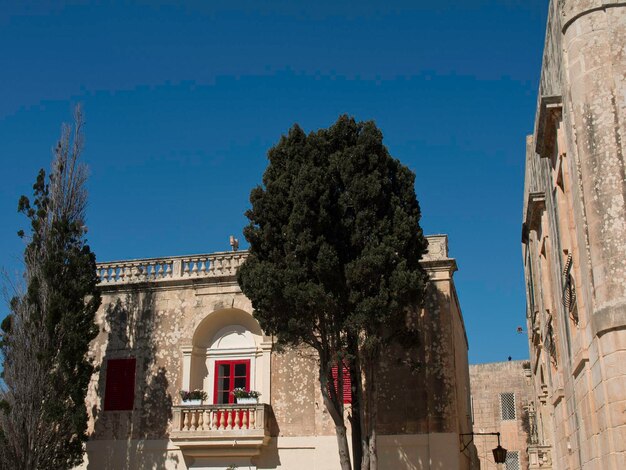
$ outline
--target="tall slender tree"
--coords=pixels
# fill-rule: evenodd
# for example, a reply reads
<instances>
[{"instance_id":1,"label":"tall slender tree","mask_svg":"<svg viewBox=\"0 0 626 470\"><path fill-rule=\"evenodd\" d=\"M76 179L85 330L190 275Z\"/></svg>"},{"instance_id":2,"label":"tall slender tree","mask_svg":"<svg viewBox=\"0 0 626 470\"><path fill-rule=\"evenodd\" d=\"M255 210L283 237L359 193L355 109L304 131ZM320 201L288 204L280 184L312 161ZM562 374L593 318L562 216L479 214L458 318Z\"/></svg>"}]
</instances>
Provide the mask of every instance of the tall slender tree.
<instances>
[{"instance_id":1,"label":"tall slender tree","mask_svg":"<svg viewBox=\"0 0 626 470\"><path fill-rule=\"evenodd\" d=\"M93 319L101 301L96 286L97 282L95 258L85 240L86 168L80 161L83 144L83 122L81 109L76 107L74 127L63 125L60 141L55 148L49 180L41 169L33 187L33 199L22 196L17 209L30 220L30 231L18 233L28 241L24 254L25 270L25 289L14 297L10 304L10 313L2 324L2 351L4 359L4 382L1 392L0 433L0 456L3 468L38 469L70 469L82 462L86 438L87 416L85 405L86 390L94 369L87 356L89 343L98 333Z\"/></svg>"},{"instance_id":2,"label":"tall slender tree","mask_svg":"<svg viewBox=\"0 0 626 470\"><path fill-rule=\"evenodd\" d=\"M376 379L381 350L391 341L415 338L417 333L406 317L421 305L428 277L419 262L428 245L419 225L420 211L414 188L414 173L388 154L380 131L373 122L359 122L342 115L333 126L306 135L296 124L268 153L269 163L263 177L263 185L253 189L250 198L252 207L246 214L250 221L244 232L250 244L250 255L239 271L238 278L243 291L252 301L255 317L266 332L276 336L279 344L314 348L319 358L320 389L327 409L335 424L341 468L347 470L351 467L344 415L342 372L336 374L338 386L333 386L333 367L340 371L349 363L353 398L350 419L352 427L354 467L376 469Z\"/></svg>"}]
</instances>

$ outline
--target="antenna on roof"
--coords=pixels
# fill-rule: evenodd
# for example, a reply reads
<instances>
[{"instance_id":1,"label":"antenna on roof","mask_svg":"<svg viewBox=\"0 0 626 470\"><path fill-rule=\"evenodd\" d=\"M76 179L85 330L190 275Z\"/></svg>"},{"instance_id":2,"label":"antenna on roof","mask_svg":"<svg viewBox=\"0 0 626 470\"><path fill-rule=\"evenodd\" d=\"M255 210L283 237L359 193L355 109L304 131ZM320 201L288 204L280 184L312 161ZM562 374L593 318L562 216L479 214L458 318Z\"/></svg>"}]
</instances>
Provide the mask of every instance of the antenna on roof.
<instances>
[{"instance_id":1,"label":"antenna on roof","mask_svg":"<svg viewBox=\"0 0 626 470\"><path fill-rule=\"evenodd\" d=\"M230 245L233 251L238 251L239 246L239 242L238 239L235 238L234 235L230 235L229 240Z\"/></svg>"}]
</instances>

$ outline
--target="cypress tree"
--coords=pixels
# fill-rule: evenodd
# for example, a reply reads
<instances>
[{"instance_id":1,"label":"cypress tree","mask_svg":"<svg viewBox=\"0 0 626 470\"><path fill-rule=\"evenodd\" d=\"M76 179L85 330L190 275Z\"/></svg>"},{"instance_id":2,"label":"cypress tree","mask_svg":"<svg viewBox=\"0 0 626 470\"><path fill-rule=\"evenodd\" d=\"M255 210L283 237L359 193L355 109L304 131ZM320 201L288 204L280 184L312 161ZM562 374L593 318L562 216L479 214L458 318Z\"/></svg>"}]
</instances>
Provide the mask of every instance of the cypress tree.
<instances>
[{"instance_id":1,"label":"cypress tree","mask_svg":"<svg viewBox=\"0 0 626 470\"><path fill-rule=\"evenodd\" d=\"M85 397L94 368L87 356L89 344L98 332L93 319L100 304L100 297L96 287L97 281L95 257L85 240L86 170L79 160L83 146L81 111L77 107L75 127L63 126L61 138L55 149L49 180L42 169L33 187L33 198L21 197L17 209L30 220L30 231L18 233L28 241L24 254L25 268L25 288L11 302L11 312L2 325L2 350L4 358L4 386L2 392L0 455L4 468L37 469L70 469L82 463L87 425Z\"/></svg>"},{"instance_id":2,"label":"cypress tree","mask_svg":"<svg viewBox=\"0 0 626 470\"><path fill-rule=\"evenodd\" d=\"M414 174L389 154L380 131L373 122L359 122L342 115L333 126L306 135L296 124L268 153L269 163L264 173L262 185L252 190L250 198L252 207L246 214L250 221L244 232L250 246L250 255L238 272L238 280L245 295L252 300L255 316L266 333L275 335L279 346L308 346L316 350L319 360L320 389L337 433L341 469L350 470L342 394L343 374L337 373L338 388L333 387L332 367L339 371L349 363L353 396L351 420L353 442L354 468L376 468L375 426L376 418L376 372L382 349L391 341L416 341L416 332L406 318L421 305L428 277L419 262L428 245L419 224L421 213L414 191Z\"/></svg>"}]
</instances>

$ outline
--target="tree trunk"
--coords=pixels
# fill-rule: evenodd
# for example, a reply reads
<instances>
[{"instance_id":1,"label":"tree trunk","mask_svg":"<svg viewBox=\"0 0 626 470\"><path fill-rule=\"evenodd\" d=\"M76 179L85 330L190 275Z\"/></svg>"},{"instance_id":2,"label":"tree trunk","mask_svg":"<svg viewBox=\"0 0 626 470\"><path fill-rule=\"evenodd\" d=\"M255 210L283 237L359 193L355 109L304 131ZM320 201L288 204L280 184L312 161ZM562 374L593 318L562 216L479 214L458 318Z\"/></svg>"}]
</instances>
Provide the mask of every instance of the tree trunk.
<instances>
[{"instance_id":1,"label":"tree trunk","mask_svg":"<svg viewBox=\"0 0 626 470\"><path fill-rule=\"evenodd\" d=\"M348 346L350 350L354 355L354 359L350 362L349 373L350 371L351 395L352 400L351 407L351 415L350 419L351 427L353 470L361 470L362 466L363 452L362 442L363 436L363 399L362 387L361 366L358 354L358 343L355 338L349 337L348 342Z\"/></svg>"},{"instance_id":2,"label":"tree trunk","mask_svg":"<svg viewBox=\"0 0 626 470\"><path fill-rule=\"evenodd\" d=\"M328 380L329 376L328 363L324 366L325 361L320 358L320 383L322 396L326 407L335 425L336 434L338 446L338 450L341 470L352 470L351 465L345 422L343 416L343 396L339 397L335 390L334 396L334 400L331 399L329 389L330 389ZM338 380L342 373L342 368L338 369ZM334 389L334 383L332 388Z\"/></svg>"},{"instance_id":3,"label":"tree trunk","mask_svg":"<svg viewBox=\"0 0 626 470\"><path fill-rule=\"evenodd\" d=\"M369 441L368 434L364 433L361 439L361 444L362 460L360 470L370 470L369 445Z\"/></svg>"},{"instance_id":4,"label":"tree trunk","mask_svg":"<svg viewBox=\"0 0 626 470\"><path fill-rule=\"evenodd\" d=\"M353 398L352 415L350 419L351 427L351 443L353 455L353 470L360 470L363 456L362 447L362 443L361 422L358 409L358 403L355 409L355 403Z\"/></svg>"},{"instance_id":5,"label":"tree trunk","mask_svg":"<svg viewBox=\"0 0 626 470\"><path fill-rule=\"evenodd\" d=\"M376 379L376 374L378 367L377 360L379 359L375 356L373 360L371 360L370 367L371 372L370 377L371 385L370 383L369 412L368 416L369 426L369 441L368 446L369 470L378 470L377 459L376 432L376 428L378 405L378 389Z\"/></svg>"},{"instance_id":6,"label":"tree trunk","mask_svg":"<svg viewBox=\"0 0 626 470\"><path fill-rule=\"evenodd\" d=\"M369 468L371 470L378 470L377 459L376 433L375 427L371 432L369 436L369 448L368 446Z\"/></svg>"},{"instance_id":7,"label":"tree trunk","mask_svg":"<svg viewBox=\"0 0 626 470\"><path fill-rule=\"evenodd\" d=\"M338 449L341 469L344 470L352 470L351 465L347 438L345 425L337 425L335 426L338 445Z\"/></svg>"},{"instance_id":8,"label":"tree trunk","mask_svg":"<svg viewBox=\"0 0 626 470\"><path fill-rule=\"evenodd\" d=\"M369 365L370 371L370 381L369 392L370 390L369 402L368 425L369 431L368 440L369 438L368 446L369 470L378 470L378 456L376 450L376 423L378 416L378 388L376 382L377 361L378 357L374 356Z\"/></svg>"},{"instance_id":9,"label":"tree trunk","mask_svg":"<svg viewBox=\"0 0 626 470\"><path fill-rule=\"evenodd\" d=\"M378 406L378 393L376 375L378 368L378 354L371 354L363 355L366 356L362 365L365 381L365 396L364 401L366 405L364 412L364 417L363 422L365 423L362 444L363 457L362 459L361 470L378 470L377 460L376 431L376 426Z\"/></svg>"},{"instance_id":10,"label":"tree trunk","mask_svg":"<svg viewBox=\"0 0 626 470\"><path fill-rule=\"evenodd\" d=\"M364 395L362 391L362 401L363 405L361 410L362 434L361 441L362 457L361 470L370 470L369 437L370 429L371 429L369 417L371 406L371 395L370 360L367 356L360 353L359 356L363 356L364 361L361 365L364 373L365 391Z\"/></svg>"}]
</instances>

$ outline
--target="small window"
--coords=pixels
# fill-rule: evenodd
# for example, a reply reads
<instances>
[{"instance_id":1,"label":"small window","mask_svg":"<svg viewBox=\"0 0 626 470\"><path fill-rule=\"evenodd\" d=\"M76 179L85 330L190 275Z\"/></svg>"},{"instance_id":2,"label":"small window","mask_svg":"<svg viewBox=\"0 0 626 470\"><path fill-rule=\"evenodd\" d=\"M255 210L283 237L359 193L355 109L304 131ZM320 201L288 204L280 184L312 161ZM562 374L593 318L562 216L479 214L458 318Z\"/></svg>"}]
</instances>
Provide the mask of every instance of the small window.
<instances>
[{"instance_id":1,"label":"small window","mask_svg":"<svg viewBox=\"0 0 626 470\"><path fill-rule=\"evenodd\" d=\"M135 388L135 370L136 362L135 358L129 358L125 359L109 359L107 363L106 380L104 406L104 411L127 411L133 409Z\"/></svg>"},{"instance_id":2,"label":"small window","mask_svg":"<svg viewBox=\"0 0 626 470\"><path fill-rule=\"evenodd\" d=\"M501 420L516 420L515 399L515 393L500 393L501 411Z\"/></svg>"},{"instance_id":3,"label":"small window","mask_svg":"<svg viewBox=\"0 0 626 470\"><path fill-rule=\"evenodd\" d=\"M519 452L517 451L508 451L507 454L505 464L505 469L508 470L520 470Z\"/></svg>"},{"instance_id":4,"label":"small window","mask_svg":"<svg viewBox=\"0 0 626 470\"><path fill-rule=\"evenodd\" d=\"M351 384L350 373L348 365L344 363L343 370L343 404L352 404L352 393ZM332 368L332 374L335 390L337 390L338 384L338 366L334 365Z\"/></svg>"}]
</instances>

